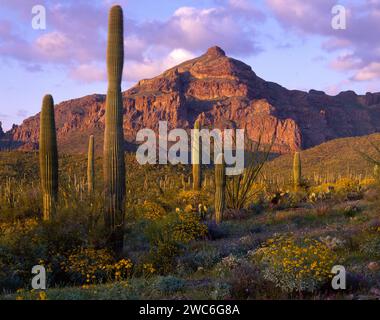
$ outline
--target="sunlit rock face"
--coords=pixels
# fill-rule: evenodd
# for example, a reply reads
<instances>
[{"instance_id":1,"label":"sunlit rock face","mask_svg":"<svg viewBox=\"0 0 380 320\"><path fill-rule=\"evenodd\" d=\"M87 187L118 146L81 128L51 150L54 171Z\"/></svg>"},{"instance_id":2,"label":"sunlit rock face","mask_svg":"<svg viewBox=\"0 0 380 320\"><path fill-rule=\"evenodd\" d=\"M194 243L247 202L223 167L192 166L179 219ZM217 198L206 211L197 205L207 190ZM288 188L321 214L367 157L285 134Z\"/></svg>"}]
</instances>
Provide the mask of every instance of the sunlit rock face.
<instances>
[{"instance_id":1,"label":"sunlit rock face","mask_svg":"<svg viewBox=\"0 0 380 320\"><path fill-rule=\"evenodd\" d=\"M199 118L204 126L223 128L226 122L233 123L234 127L245 129L247 137L256 141L261 137L262 142L269 143L275 133L276 135L273 151L287 153L298 149L311 147L335 138L362 135L380 131L380 93L370 93L360 96L351 91L343 92L336 96L330 96L321 91L313 90L306 92L295 90L288 90L275 83L265 81L257 76L248 65L227 56L220 47L211 47L203 55L174 67L154 78L142 80L136 85L123 93L124 113L124 130L126 141L133 144L138 130L142 128L150 128L157 130L160 119L168 121L169 129L178 128L190 129L195 120ZM105 96L97 94L63 102L56 106L57 136L61 152L86 152L89 134L95 134L96 148L100 150L102 146L104 123L104 110ZM27 119L19 126L15 126L5 134L0 131L2 147L29 150L38 148L39 114Z\"/></svg>"}]
</instances>

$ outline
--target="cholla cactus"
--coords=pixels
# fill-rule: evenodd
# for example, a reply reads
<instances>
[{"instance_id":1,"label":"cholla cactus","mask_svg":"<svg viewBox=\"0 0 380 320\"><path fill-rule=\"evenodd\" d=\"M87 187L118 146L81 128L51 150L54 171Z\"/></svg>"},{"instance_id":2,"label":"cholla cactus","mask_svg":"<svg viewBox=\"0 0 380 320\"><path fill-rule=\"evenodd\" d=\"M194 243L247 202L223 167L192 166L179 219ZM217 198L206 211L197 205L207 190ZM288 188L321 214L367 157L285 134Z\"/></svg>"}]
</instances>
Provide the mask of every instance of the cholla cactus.
<instances>
[{"instance_id":1,"label":"cholla cactus","mask_svg":"<svg viewBox=\"0 0 380 320\"><path fill-rule=\"evenodd\" d=\"M40 116L39 154L40 173L43 202L43 220L49 220L54 217L56 204L58 193L58 157L55 122L54 111L54 103L51 95L46 95L43 99L42 110Z\"/></svg>"},{"instance_id":2,"label":"cholla cactus","mask_svg":"<svg viewBox=\"0 0 380 320\"><path fill-rule=\"evenodd\" d=\"M88 154L87 174L87 185L88 193L91 194L94 192L95 180L94 161L94 137L92 134L89 139Z\"/></svg>"},{"instance_id":3,"label":"cholla cactus","mask_svg":"<svg viewBox=\"0 0 380 320\"><path fill-rule=\"evenodd\" d=\"M297 191L301 185L302 176L301 169L301 163L300 154L299 152L295 152L294 156L293 165L293 181L294 187Z\"/></svg>"},{"instance_id":4,"label":"cholla cactus","mask_svg":"<svg viewBox=\"0 0 380 320\"><path fill-rule=\"evenodd\" d=\"M225 208L225 189L226 183L225 170L225 166L223 156L224 155L220 154L217 159L217 163L215 165L215 223L220 224L222 220L223 214L223 212Z\"/></svg>"},{"instance_id":5,"label":"cholla cactus","mask_svg":"<svg viewBox=\"0 0 380 320\"><path fill-rule=\"evenodd\" d=\"M121 89L121 84L124 56L123 29L123 12L121 7L116 5L111 8L109 15L107 58L108 80L108 88L106 102L104 144L104 156L103 160L104 182L105 208L105 224L110 234L110 241L116 250L121 250L123 245L124 211L125 213L125 171L124 148L123 119L123 109Z\"/></svg>"},{"instance_id":6,"label":"cholla cactus","mask_svg":"<svg viewBox=\"0 0 380 320\"><path fill-rule=\"evenodd\" d=\"M200 136L199 132L200 128L200 124L199 120L195 120L194 128L192 140L192 163L193 185L193 189L196 190L200 190L202 186L202 180L201 155Z\"/></svg>"}]
</instances>

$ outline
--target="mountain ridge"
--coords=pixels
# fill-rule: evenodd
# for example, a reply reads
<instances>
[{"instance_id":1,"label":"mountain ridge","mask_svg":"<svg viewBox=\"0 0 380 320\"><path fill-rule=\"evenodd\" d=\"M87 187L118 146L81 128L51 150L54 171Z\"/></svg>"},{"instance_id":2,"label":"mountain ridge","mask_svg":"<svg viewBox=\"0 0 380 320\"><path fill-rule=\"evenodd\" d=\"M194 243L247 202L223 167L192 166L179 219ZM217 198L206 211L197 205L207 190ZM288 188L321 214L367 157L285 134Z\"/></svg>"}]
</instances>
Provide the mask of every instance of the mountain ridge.
<instances>
[{"instance_id":1,"label":"mountain ridge","mask_svg":"<svg viewBox=\"0 0 380 320\"><path fill-rule=\"evenodd\" d=\"M229 126L244 128L248 137L253 140L258 140L261 135L262 142L269 142L276 131L277 136L273 150L280 153L288 153L300 149L312 147L336 138L366 135L380 131L380 93L370 93L359 95L352 91L346 91L334 96L327 95L323 91L311 90L307 92L296 90L289 90L276 83L266 81L257 76L250 66L238 60L228 57L221 48L215 46L208 49L205 54L169 69L154 78L141 80L133 87L123 92L124 120L124 132L127 143L133 144L137 130L144 128L158 129L158 121L168 120L169 129L178 128L190 129L196 119L200 119L203 126L223 128ZM95 94L65 101L55 106L57 134L61 152L85 152L89 135L94 133L97 149L101 148L103 139L105 95ZM6 132L0 131L0 147L5 148L31 150L38 148L39 113L24 120L22 124Z\"/></svg>"}]
</instances>

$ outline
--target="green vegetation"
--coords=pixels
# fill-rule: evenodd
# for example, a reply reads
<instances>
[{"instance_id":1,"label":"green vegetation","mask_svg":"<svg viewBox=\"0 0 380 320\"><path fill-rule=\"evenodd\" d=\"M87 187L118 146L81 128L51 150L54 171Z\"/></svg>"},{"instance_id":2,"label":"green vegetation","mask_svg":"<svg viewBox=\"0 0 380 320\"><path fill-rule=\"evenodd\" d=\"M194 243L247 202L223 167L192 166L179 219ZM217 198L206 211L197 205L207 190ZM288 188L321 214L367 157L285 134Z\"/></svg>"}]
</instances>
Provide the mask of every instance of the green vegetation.
<instances>
[{"instance_id":1,"label":"green vegetation","mask_svg":"<svg viewBox=\"0 0 380 320\"><path fill-rule=\"evenodd\" d=\"M300 153L299 152L295 152L294 156L293 167L293 182L295 190L298 190L301 186L302 182L301 165Z\"/></svg>"},{"instance_id":2,"label":"green vegetation","mask_svg":"<svg viewBox=\"0 0 380 320\"><path fill-rule=\"evenodd\" d=\"M94 192L95 184L95 180L94 175L95 177L94 166L94 137L92 134L89 139L88 154L87 161L88 159L87 170L87 181L88 191L90 195Z\"/></svg>"},{"instance_id":3,"label":"green vegetation","mask_svg":"<svg viewBox=\"0 0 380 320\"><path fill-rule=\"evenodd\" d=\"M224 162L223 155L219 155L217 162L215 165L215 220L216 224L220 224L222 222L223 212L225 208L225 189L226 181L225 170L225 166Z\"/></svg>"},{"instance_id":4,"label":"green vegetation","mask_svg":"<svg viewBox=\"0 0 380 320\"><path fill-rule=\"evenodd\" d=\"M1 175L0 210L0 284L4 299L145 299L169 298L218 299L326 299L348 298L351 293L356 297L373 297L372 288L379 286L378 251L380 240L380 224L377 210L380 198L374 178L363 179L359 182L346 177L318 185L308 186L302 193L278 189L275 185L257 182L252 186L255 194L246 209L232 210L227 203L219 226L212 222L215 213L213 189L198 191L189 189L178 192L184 180L192 174L190 166L138 165L133 154L126 156L127 176L127 191L124 253L116 255L109 247L106 234L102 231L102 203L88 197L86 179L87 156L81 155L72 156L62 155L59 160L60 184L56 220L43 222L39 220L42 212L37 171L38 157L36 153L4 152L0 154ZM330 264L315 265L314 261L324 262L323 257L332 257L335 263L345 265L349 278L347 292L338 292L328 289ZM44 264L48 271L48 290L44 292L30 292L30 269L35 264ZM306 271L300 277L288 263L286 259L293 256L297 250L303 250L299 258ZM94 157L96 181L102 181L102 158ZM170 182L164 190L160 189L158 181L163 177ZM94 195L102 194L102 184L95 184ZM214 169L205 168L205 176L212 176ZM283 254L280 247L290 245L288 254ZM317 275L319 267L323 273Z\"/></svg>"},{"instance_id":5,"label":"green vegetation","mask_svg":"<svg viewBox=\"0 0 380 320\"><path fill-rule=\"evenodd\" d=\"M245 169L239 175L227 178L223 154L214 166L154 165L139 166L133 154L124 154L121 82L123 63L123 13L121 7L115 6L110 10L107 61L109 85L107 92L103 156L96 158L94 152L94 136L90 136L88 155L58 155L55 128L53 98L44 96L41 117L39 153L0 152L0 299L234 299L380 299L380 236L378 167L372 172L372 163L362 163L361 155L374 160L373 152L379 152L373 141L380 140L380 135L357 138L339 139L302 152L302 176L300 154L282 156L267 163L270 149L260 151L260 141L251 147ZM46 267L49 290L43 291L30 290L31 268L38 264ZM334 291L331 287L332 267L337 264L345 266L349 278L347 291ZM193 145L192 156L200 160L200 143ZM193 128L201 128L197 120Z\"/></svg>"},{"instance_id":6,"label":"green vegetation","mask_svg":"<svg viewBox=\"0 0 380 320\"><path fill-rule=\"evenodd\" d=\"M192 144L192 159L193 185L193 189L198 191L201 189L202 185L202 169L201 160L202 158L201 153L200 138L199 131L195 132L194 133L194 138ZM196 120L194 125L194 129L196 130L200 130L201 129L199 120Z\"/></svg>"},{"instance_id":7,"label":"green vegetation","mask_svg":"<svg viewBox=\"0 0 380 320\"><path fill-rule=\"evenodd\" d=\"M58 156L56 135L54 111L54 103L51 95L46 95L43 99L42 109L40 116L40 129L39 146L40 170L41 184L43 203L43 220L49 220L54 218L56 202L57 202L58 186Z\"/></svg>"},{"instance_id":8,"label":"green vegetation","mask_svg":"<svg viewBox=\"0 0 380 320\"><path fill-rule=\"evenodd\" d=\"M109 83L107 94L106 102L105 121L103 166L104 170L105 220L105 224L109 234L109 241L117 250L122 250L123 236L125 189L125 175L124 150L123 117L122 97L121 90L121 84L124 56L123 21L123 13L120 6L113 6L110 11L109 18L109 22L107 56L108 79Z\"/></svg>"}]
</instances>

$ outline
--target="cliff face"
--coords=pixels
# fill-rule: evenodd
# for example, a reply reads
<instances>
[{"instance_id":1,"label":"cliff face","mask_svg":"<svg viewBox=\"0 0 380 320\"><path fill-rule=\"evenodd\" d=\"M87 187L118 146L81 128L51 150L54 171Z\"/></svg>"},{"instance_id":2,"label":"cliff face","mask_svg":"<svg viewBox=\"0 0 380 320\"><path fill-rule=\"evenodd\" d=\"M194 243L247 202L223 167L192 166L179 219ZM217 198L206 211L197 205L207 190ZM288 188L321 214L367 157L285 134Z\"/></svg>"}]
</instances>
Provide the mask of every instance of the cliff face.
<instances>
[{"instance_id":1,"label":"cliff face","mask_svg":"<svg viewBox=\"0 0 380 320\"><path fill-rule=\"evenodd\" d=\"M296 90L288 90L275 83L267 82L257 76L248 65L226 56L223 50L218 47L212 47L203 55L198 58L185 62L152 79L140 81L137 85L123 93L124 105L124 131L126 140L132 144L135 140L136 132L142 128L158 129L158 121L163 120L168 121L169 129L178 128L189 129L197 118L201 119L204 126L223 128L228 123L240 128L246 129L246 134L250 139L257 140L261 136L263 142L269 142L276 131L274 151L285 153L301 148L307 148L335 138L362 135L380 131L380 93L370 94L360 96L350 91L341 93L333 97L312 89L309 93ZM57 135L61 152L85 152L89 134L94 134L97 148L102 148L104 121L104 95L93 95L64 102L56 106ZM15 126L2 137L2 146L28 150L38 148L39 114L27 119L19 126Z\"/></svg>"}]
</instances>

